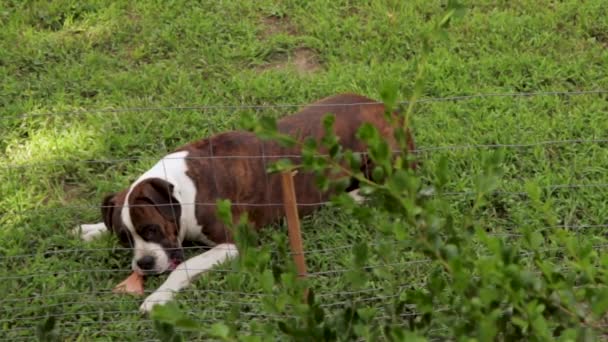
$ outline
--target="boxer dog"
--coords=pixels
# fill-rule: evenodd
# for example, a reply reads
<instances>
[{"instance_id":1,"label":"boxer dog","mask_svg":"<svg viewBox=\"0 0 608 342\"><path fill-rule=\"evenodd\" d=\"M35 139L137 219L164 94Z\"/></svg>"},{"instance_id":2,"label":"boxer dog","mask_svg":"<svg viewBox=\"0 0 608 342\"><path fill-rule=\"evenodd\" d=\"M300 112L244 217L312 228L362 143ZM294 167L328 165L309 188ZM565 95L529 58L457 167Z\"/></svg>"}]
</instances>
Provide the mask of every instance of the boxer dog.
<instances>
[{"instance_id":1,"label":"boxer dog","mask_svg":"<svg viewBox=\"0 0 608 342\"><path fill-rule=\"evenodd\" d=\"M127 188L104 198L101 208L103 223L79 226L79 231L83 239L88 241L106 231L113 232L124 246L133 248L132 270L143 275L150 275L171 272L165 282L144 300L140 308L141 312L149 312L154 305L169 302L178 291L189 285L197 275L209 270L214 266L238 255L231 232L216 215L216 200L229 199L233 204L231 209L235 221L245 212L253 227L260 229L284 217L280 175L267 173L267 166L287 155L297 165L301 151L299 147L284 147L273 141L260 140L254 133L242 131L229 131L187 144L163 158ZM300 142L309 137L319 140L324 135L323 118L330 113L335 116L334 131L342 146L355 152L366 152L366 147L356 136L357 129L364 123L373 124L393 148L397 148L392 128L386 119L384 105L374 100L354 94L341 94L326 98L307 106L297 113L283 118L277 122L279 132L294 137ZM333 191L319 192L313 173L299 172L294 178L299 214L303 216L311 213L329 199ZM184 261L182 246L183 241L199 242L212 247L208 251ZM373 167L367 155L362 154L361 170L368 178ZM347 190L355 196L359 183L353 179ZM414 151L414 143L411 134L408 138L408 148Z\"/></svg>"}]
</instances>

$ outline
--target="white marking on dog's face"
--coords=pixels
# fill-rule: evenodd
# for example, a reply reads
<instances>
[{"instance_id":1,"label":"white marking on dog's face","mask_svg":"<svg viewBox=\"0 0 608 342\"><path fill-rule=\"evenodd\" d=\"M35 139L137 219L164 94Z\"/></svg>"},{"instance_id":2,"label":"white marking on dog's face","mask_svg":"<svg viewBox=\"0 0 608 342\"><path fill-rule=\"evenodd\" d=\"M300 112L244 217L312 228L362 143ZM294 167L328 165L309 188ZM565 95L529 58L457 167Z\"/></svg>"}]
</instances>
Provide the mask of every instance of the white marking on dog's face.
<instances>
[{"instance_id":1,"label":"white marking on dog's face","mask_svg":"<svg viewBox=\"0 0 608 342\"><path fill-rule=\"evenodd\" d=\"M186 239L193 241L198 241L206 243L211 246L216 245L204 235L196 217L196 202L197 188L195 182L188 174L188 166L187 159L189 151L182 151L167 155L135 181L127 191L120 211L120 220L128 234L135 252L132 264L133 269L142 273L142 269L138 265L138 261L147 256L154 257L155 266L145 273L160 273L172 269L176 266L176 252L174 247L181 247L181 243ZM128 203L132 205L141 194L133 195L134 199L130 198L132 194L139 193L140 188L134 192L139 183L154 179L159 179L168 183L172 190L171 196L179 203L179 222L171 221L174 227L178 227L177 234L173 234L177 229L167 229L168 225L166 220L161 221L163 216L155 215L159 212L142 212L141 207L130 207ZM147 229L146 225L159 225L161 233L152 239L148 236L144 237ZM133 222L134 218L140 222Z\"/></svg>"},{"instance_id":2,"label":"white marking on dog's face","mask_svg":"<svg viewBox=\"0 0 608 342\"><path fill-rule=\"evenodd\" d=\"M169 270L171 266L170 260L164 248L159 244L145 241L138 235L135 232L132 236L134 241L134 256L132 260L132 270L142 274L159 274ZM138 265L138 261L142 260L146 256L154 258L154 267L150 269L143 269Z\"/></svg>"},{"instance_id":3,"label":"white marking on dog's face","mask_svg":"<svg viewBox=\"0 0 608 342\"><path fill-rule=\"evenodd\" d=\"M174 266L165 249L159 243L151 242L144 240L138 233L132 218L129 197L135 187L140 183L148 179L159 178L175 186L184 178L187 170L185 159L188 154L187 150L170 154L161 160L134 182L130 187L121 210L121 219L129 232L133 241L134 255L132 262L132 269L140 273L152 274L165 272ZM145 270L137 264L145 257L153 257L154 267ZM174 190L174 196L181 202L177 186ZM184 233L179 232L178 243L181 244Z\"/></svg>"}]
</instances>

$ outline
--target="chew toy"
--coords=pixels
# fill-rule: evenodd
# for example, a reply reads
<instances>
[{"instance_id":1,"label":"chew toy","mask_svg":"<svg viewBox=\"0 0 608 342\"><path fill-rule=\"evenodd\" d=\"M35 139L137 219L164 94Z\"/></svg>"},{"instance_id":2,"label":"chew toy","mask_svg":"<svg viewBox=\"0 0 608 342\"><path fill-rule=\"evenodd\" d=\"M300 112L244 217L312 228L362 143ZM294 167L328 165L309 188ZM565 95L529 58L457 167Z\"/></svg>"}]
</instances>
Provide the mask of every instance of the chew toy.
<instances>
[{"instance_id":1,"label":"chew toy","mask_svg":"<svg viewBox=\"0 0 608 342\"><path fill-rule=\"evenodd\" d=\"M124 293L136 295L144 295L144 280L143 276L136 272L133 272L124 280L116 286L113 290L114 293Z\"/></svg>"}]
</instances>

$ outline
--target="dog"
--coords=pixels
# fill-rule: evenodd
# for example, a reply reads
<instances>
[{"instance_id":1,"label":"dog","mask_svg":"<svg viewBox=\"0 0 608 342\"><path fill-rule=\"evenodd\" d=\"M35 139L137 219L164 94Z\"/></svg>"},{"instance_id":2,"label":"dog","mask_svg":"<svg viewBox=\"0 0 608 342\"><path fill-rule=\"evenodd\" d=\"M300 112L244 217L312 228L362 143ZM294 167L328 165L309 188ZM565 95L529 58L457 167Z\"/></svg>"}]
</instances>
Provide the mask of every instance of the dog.
<instances>
[{"instance_id":1,"label":"dog","mask_svg":"<svg viewBox=\"0 0 608 342\"><path fill-rule=\"evenodd\" d=\"M143 275L152 275L170 272L166 281L143 301L139 310L147 314L156 305L170 302L176 293L190 284L196 276L238 255L231 232L216 215L216 199L230 199L232 214L236 222L245 213L253 227L260 229L284 217L280 175L267 173L267 166L287 155L297 165L301 151L299 147L285 147L273 141L259 139L254 133L242 131L229 131L190 143L167 155L124 190L107 196L103 199L101 211L104 222L79 226L81 236L86 242L108 231L115 234L123 246L133 248L132 270ZM305 107L297 113L278 120L277 126L280 133L287 134L302 142L310 136L319 141L324 134L323 119L329 112L335 116L334 131L342 146L356 152L366 152L366 145L355 136L358 129L363 123L372 123L393 148L397 148L392 127L387 120L384 105L372 99L354 94L340 94L323 99ZM331 197L332 191L318 191L313 173L298 172L294 179L299 215L309 215ZM183 241L203 243L212 249L184 261L182 246ZM362 154L361 171L369 178L374 166L366 154ZM358 182L353 179L346 190L359 201ZM415 150L412 135L408 133L408 149ZM410 167L417 168L413 162Z\"/></svg>"}]
</instances>

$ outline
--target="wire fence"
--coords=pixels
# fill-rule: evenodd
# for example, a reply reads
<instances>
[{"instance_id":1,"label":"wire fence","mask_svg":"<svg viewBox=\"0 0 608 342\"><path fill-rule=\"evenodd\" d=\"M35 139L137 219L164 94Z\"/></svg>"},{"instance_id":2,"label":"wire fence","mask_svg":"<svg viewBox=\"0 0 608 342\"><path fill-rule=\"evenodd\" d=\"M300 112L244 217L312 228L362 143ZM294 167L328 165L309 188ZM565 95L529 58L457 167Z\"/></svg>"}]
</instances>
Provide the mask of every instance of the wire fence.
<instances>
[{"instance_id":1,"label":"wire fence","mask_svg":"<svg viewBox=\"0 0 608 342\"><path fill-rule=\"evenodd\" d=\"M130 273L129 260L133 247L108 247L103 241L88 246L68 234L67 224L59 232L63 238L38 245L32 244L32 253L15 252L8 246L0 246L0 263L6 270L0 273L0 283L9 284L5 288L13 290L12 294L0 299L4 313L0 315L0 329L7 333L3 341L30 340L40 322L53 315L60 322L61 332L68 336L79 336L79 329L90 329L86 333L94 337L118 336L135 332L143 334L141 338L155 338L150 320L139 316L137 309L143 299L116 295L109 289L112 283ZM322 299L324 308L344 307L353 303L384 303L398 297L404 290L422 286L431 260L407 252L401 260L366 265L363 269L369 271L380 268L402 273L407 282L385 289L382 284L358 290L350 290L340 281L351 269L347 266L351 251L358 241L346 233L335 240L322 233L305 234L304 242L311 283L325 289L316 295ZM259 310L260 302L271 295L245 287L241 292L221 287L223 277L238 271L226 265L206 270L211 279L208 283L202 280L196 286L182 290L177 298L202 323L212 323L222 320L235 304L243 309L240 317L259 320L283 319L289 316L274 317ZM608 226L603 217L589 217L584 220L572 214L567 206L558 224L548 226L529 218L505 222L498 218L491 222L502 224L500 228L489 232L492 236L517 239L522 236L517 227L533 224L539 231L563 229L602 238ZM49 113L30 113L1 117L0 120L23 120L27 118L112 113L197 110L204 111L226 111L279 109L302 107L295 104L278 104L274 105L215 105L92 109ZM414 151L421 160L433 152L462 150L543 148L559 145L574 146L586 144L604 147L608 140L607 136L587 139L544 140L519 143L469 144L417 147ZM4 215L20 215L29 235L35 232L35 223L27 223L28 219L65 211L76 221L68 224L94 223L81 221L86 213L98 211L103 206L94 199L84 204L67 204L59 207L40 204L17 210L7 210ZM608 93L607 89L586 91L560 91L517 93L492 93L421 99L421 103L452 102L501 97L512 98L547 96L601 96ZM586 180L569 183L544 185L541 189L549 198L574 196L578 192L585 196L593 192L605 197L608 181L595 182ZM261 160L264 164L283 158L299 159L298 154L276 155L212 155L178 159L221 161ZM18 178L21 170L43 166L69 165L73 160L26 162L2 165L10 177ZM159 159L154 157L120 158L76 161L77 163L109 165ZM492 196L527 198L529 194L517 183L512 189L493 191ZM283 207L284 203L280 201L248 202L234 201L233 206L251 208ZM361 239L372 239L368 245L372 248L399 247L399 243L373 242L373 227L367 227ZM466 190L434 194L457 200L476 195L476 191ZM332 203L320 194L319 200L296 204L302 208L324 206ZM180 202L181 207L216 207L215 201ZM178 247L189 254L201 253L213 247L196 245ZM547 253L547 258L560 258L565 248L555 247L535 252ZM414 306L408 306L402 316L407 317L419 315ZM130 204L126 207L158 207L158 204ZM592 247L602 253L608 245L600 242ZM343 224L325 223L334 229L344 228ZM376 319L391 319L386 313L381 311ZM145 292L147 296L155 291L151 285ZM348 106L365 106L373 103L355 103ZM170 178L163 163L165 179ZM220 187L214 171L215 186ZM157 286L162 279L151 280ZM122 204L105 207L122 208ZM247 324L243 323L242 330L247 331ZM186 271L200 271L194 267ZM519 200L512 205L522 205ZM264 182L269 185L267 177Z\"/></svg>"},{"instance_id":2,"label":"wire fence","mask_svg":"<svg viewBox=\"0 0 608 342\"><path fill-rule=\"evenodd\" d=\"M308 106L312 107L319 106L325 107L350 106L354 107L359 106L368 106L380 104L382 102L354 102L356 103L333 104L282 104L238 105L199 105L183 106L149 107L109 108L87 109L81 109L68 111L46 112L32 112L0 117L0 119L22 119L28 117L66 115L80 115L92 113L108 113L113 114L117 113L138 112L169 111L175 111L198 110L204 111L213 110L241 110L252 109L256 110L279 109L290 109ZM436 97L422 98L416 101L416 103L451 102L455 102L478 99L495 98L507 97L508 98L519 98L545 96L569 96L592 95L599 95L608 94L608 90L600 89L595 90L565 91L555 91L492 93L486 93L450 96L446 97ZM405 105L410 102L403 101L398 104Z\"/></svg>"}]
</instances>

